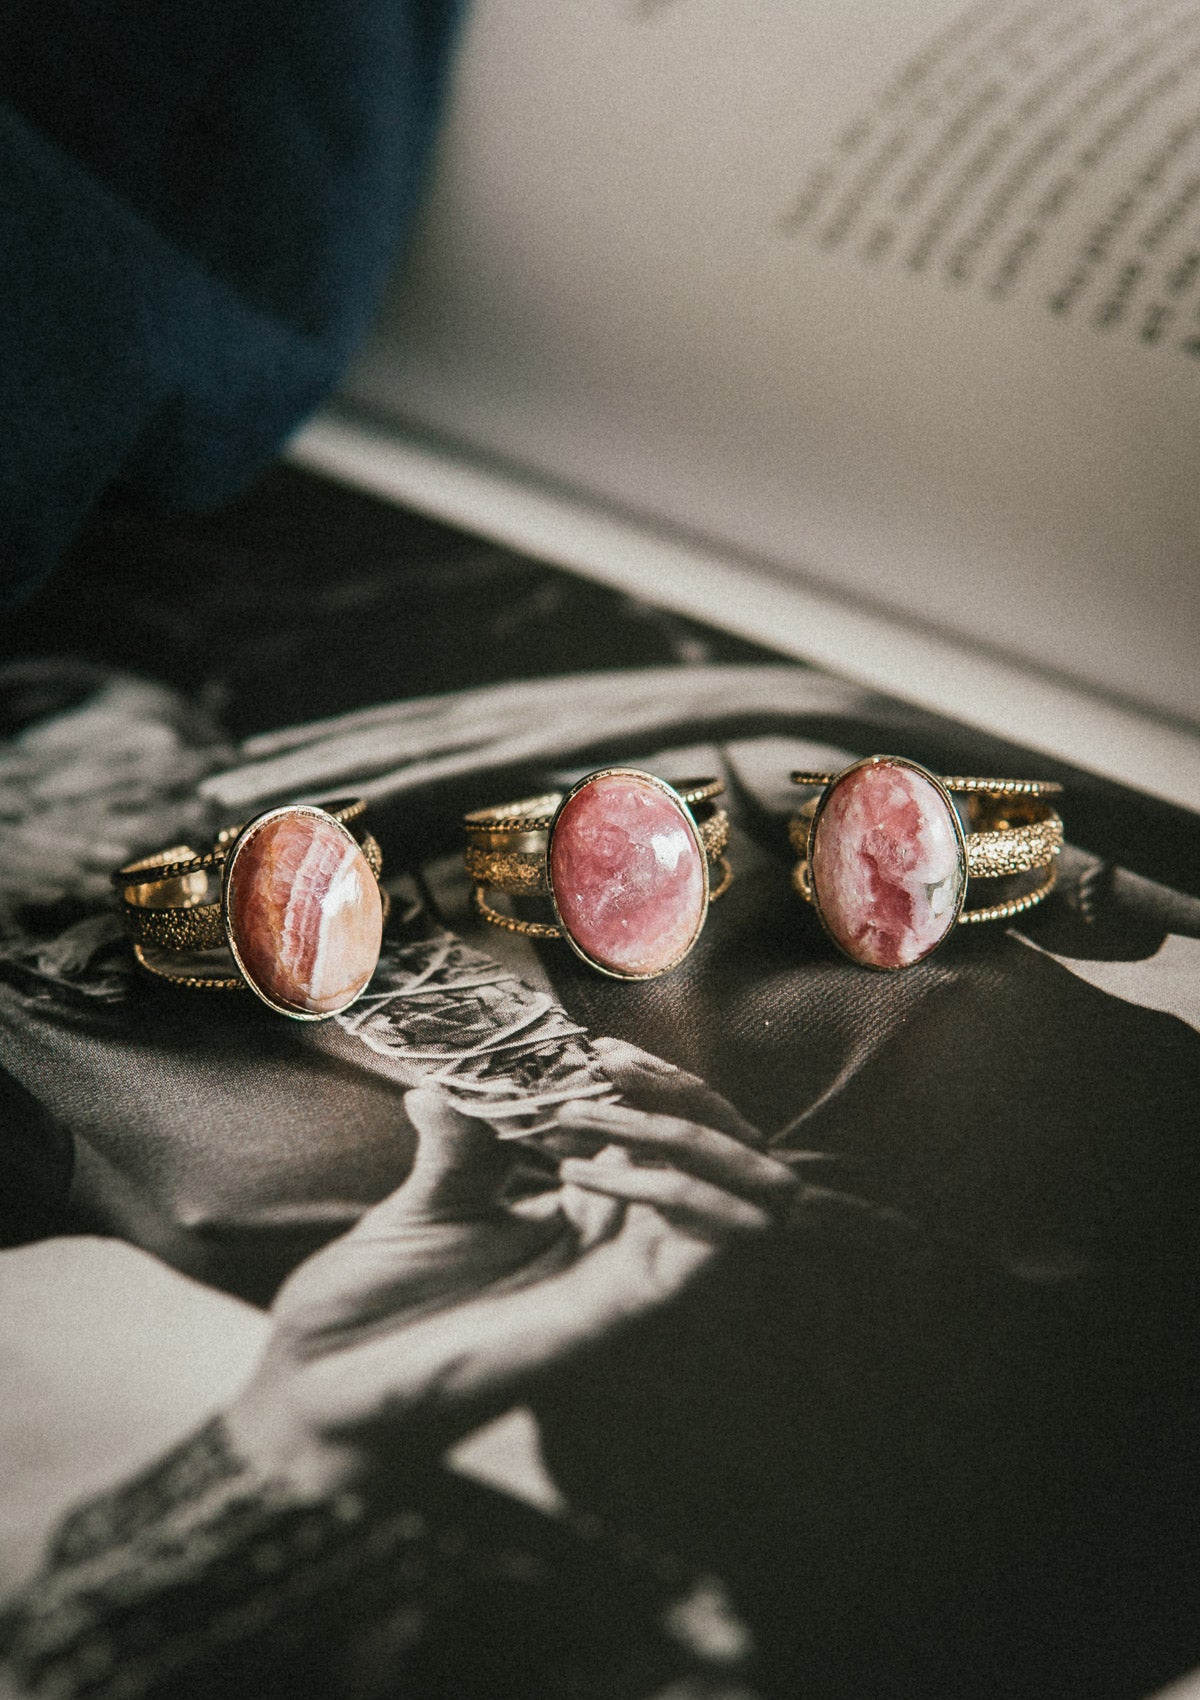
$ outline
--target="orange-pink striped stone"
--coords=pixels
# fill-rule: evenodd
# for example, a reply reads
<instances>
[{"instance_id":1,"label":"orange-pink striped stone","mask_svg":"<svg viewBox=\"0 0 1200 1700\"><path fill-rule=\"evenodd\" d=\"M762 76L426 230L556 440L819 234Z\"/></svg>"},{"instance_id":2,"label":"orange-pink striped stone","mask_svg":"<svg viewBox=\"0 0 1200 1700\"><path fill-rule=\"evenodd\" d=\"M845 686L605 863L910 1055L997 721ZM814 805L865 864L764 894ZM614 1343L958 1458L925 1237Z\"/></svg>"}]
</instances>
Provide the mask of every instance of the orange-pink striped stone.
<instances>
[{"instance_id":1,"label":"orange-pink striped stone","mask_svg":"<svg viewBox=\"0 0 1200 1700\"><path fill-rule=\"evenodd\" d=\"M271 1002L303 1014L330 1015L348 1006L367 984L377 964L382 936L382 904L378 884L362 852L349 834L327 819L297 811L267 819L240 841L230 873L227 903L230 932L247 976Z\"/></svg>"},{"instance_id":2,"label":"orange-pink striped stone","mask_svg":"<svg viewBox=\"0 0 1200 1700\"><path fill-rule=\"evenodd\" d=\"M558 913L576 945L590 960L618 974L647 978L672 966L688 951L703 923L706 901L704 859L695 831L680 806L653 782L634 773L598 776L570 797L557 817L550 848L549 873Z\"/></svg>"}]
</instances>

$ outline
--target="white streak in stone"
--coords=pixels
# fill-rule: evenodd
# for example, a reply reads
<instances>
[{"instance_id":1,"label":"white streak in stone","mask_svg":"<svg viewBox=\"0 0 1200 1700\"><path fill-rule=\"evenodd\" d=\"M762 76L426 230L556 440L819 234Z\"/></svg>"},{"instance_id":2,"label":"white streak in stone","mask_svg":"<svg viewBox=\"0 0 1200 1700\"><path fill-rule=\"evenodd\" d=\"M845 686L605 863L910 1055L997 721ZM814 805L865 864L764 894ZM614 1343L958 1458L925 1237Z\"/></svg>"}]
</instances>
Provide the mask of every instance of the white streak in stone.
<instances>
[{"instance_id":1,"label":"white streak in stone","mask_svg":"<svg viewBox=\"0 0 1200 1700\"><path fill-rule=\"evenodd\" d=\"M343 917L347 909L357 910L362 896L360 857L358 851L347 844L333 874L322 903L317 945L310 978L310 998L318 1004L347 990L349 980L353 978L352 965L347 963L346 934Z\"/></svg>"}]
</instances>

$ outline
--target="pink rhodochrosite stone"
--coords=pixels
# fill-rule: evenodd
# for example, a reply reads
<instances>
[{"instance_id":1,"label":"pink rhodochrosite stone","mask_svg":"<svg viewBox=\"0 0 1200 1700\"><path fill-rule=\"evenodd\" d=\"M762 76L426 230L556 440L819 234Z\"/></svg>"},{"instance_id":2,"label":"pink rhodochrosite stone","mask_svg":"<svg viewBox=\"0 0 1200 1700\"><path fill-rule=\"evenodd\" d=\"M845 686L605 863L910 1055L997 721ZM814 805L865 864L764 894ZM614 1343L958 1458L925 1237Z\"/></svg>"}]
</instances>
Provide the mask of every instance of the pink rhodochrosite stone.
<instances>
[{"instance_id":1,"label":"pink rhodochrosite stone","mask_svg":"<svg viewBox=\"0 0 1200 1700\"><path fill-rule=\"evenodd\" d=\"M653 782L634 773L604 775L586 783L564 805L554 826L549 859L550 879L560 919L580 951L600 966L630 977L649 977L673 966L690 948L703 923L706 901L704 854L692 824L679 805Z\"/></svg>"},{"instance_id":2,"label":"pink rhodochrosite stone","mask_svg":"<svg viewBox=\"0 0 1200 1700\"><path fill-rule=\"evenodd\" d=\"M269 818L239 841L229 876L227 898L228 930L247 976L269 1001L294 1011L317 1016L332 1014L346 1007L365 987L377 964L382 935L382 904L378 884L360 848L348 833L328 819L296 811Z\"/></svg>"},{"instance_id":3,"label":"pink rhodochrosite stone","mask_svg":"<svg viewBox=\"0 0 1200 1700\"><path fill-rule=\"evenodd\" d=\"M836 942L855 960L874 967L897 968L911 965L932 951L954 924L965 885L965 871L951 806L930 780L908 765L888 759L854 769L834 785L818 818L811 853L811 876L822 918Z\"/></svg>"}]
</instances>

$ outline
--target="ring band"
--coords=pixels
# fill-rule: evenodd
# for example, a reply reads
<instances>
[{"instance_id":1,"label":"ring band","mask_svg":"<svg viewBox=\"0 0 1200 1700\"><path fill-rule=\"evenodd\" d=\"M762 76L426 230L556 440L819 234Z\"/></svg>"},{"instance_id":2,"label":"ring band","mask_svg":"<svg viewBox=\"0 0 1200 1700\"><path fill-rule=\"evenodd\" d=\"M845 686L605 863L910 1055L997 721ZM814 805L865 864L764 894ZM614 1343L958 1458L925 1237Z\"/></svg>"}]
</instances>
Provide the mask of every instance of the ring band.
<instances>
[{"instance_id":1,"label":"ring band","mask_svg":"<svg viewBox=\"0 0 1200 1700\"><path fill-rule=\"evenodd\" d=\"M725 789L720 779L693 780L674 786L640 769L610 766L587 775L566 793L550 793L519 802L473 811L464 817L467 846L464 857L477 911L488 923L533 938L564 938L578 956L603 973L626 981L654 978L677 966L696 944L710 902L724 893L733 877L725 853L729 835L728 815L714 801ZM511 896L548 898L555 921L529 921L497 911L488 901L489 890Z\"/></svg>"},{"instance_id":2,"label":"ring band","mask_svg":"<svg viewBox=\"0 0 1200 1700\"><path fill-rule=\"evenodd\" d=\"M378 960L388 899L379 887L383 852L370 832L350 829L366 810L362 799L328 805L292 804L266 810L249 821L221 831L208 851L198 854L188 846L175 846L123 865L111 878L121 893L121 917L139 966L151 975L192 990L250 990L272 1009L299 1020L321 1020L348 1007L368 984ZM188 956L221 948L231 955L235 974L200 972L169 963L171 956ZM220 897L210 897L210 881L220 877Z\"/></svg>"},{"instance_id":3,"label":"ring band","mask_svg":"<svg viewBox=\"0 0 1200 1700\"><path fill-rule=\"evenodd\" d=\"M790 839L800 858L792 875L797 890L815 909L826 932L845 955L863 966L888 970L910 966L934 952L957 924L1009 919L1043 901L1054 888L1063 835L1062 819L1046 799L1062 792L1057 782L987 778L939 777L907 758L876 754L837 772L795 772L791 782L815 791L789 825ZM1021 878L1021 890L988 904L965 907L968 880ZM961 811L952 798L965 798Z\"/></svg>"}]
</instances>

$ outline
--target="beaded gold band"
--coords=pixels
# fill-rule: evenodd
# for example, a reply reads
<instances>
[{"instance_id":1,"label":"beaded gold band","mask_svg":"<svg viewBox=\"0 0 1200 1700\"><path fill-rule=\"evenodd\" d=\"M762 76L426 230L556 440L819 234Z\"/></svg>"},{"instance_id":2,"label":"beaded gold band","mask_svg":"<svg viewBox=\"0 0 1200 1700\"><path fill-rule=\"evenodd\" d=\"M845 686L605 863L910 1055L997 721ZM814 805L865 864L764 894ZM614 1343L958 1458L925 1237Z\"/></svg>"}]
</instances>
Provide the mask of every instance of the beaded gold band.
<instances>
[{"instance_id":1,"label":"beaded gold band","mask_svg":"<svg viewBox=\"0 0 1200 1700\"><path fill-rule=\"evenodd\" d=\"M138 965L148 974L187 990L252 991L273 1009L301 1020L318 1020L344 1009L363 990L376 966L389 899L380 887L383 854L375 837L358 825L366 803L357 800L329 805L295 804L272 809L217 835L211 848L201 854L182 844L124 864L111 878L120 890L120 913ZM215 951L237 971L211 972L203 957ZM219 880L219 897L213 897L209 886Z\"/></svg>"},{"instance_id":2,"label":"beaded gold band","mask_svg":"<svg viewBox=\"0 0 1200 1700\"><path fill-rule=\"evenodd\" d=\"M708 904L726 891L733 875L725 854L729 837L729 817L714 801L725 788L719 779L692 780L673 786L639 769L607 768L587 776L567 793L551 793L466 814L463 823L467 839L464 860L478 914L492 926L537 939L565 939L589 964L619 979L652 978L678 964L696 942ZM548 898L556 920L528 919L499 911L488 900L489 891L516 898Z\"/></svg>"},{"instance_id":3,"label":"beaded gold band","mask_svg":"<svg viewBox=\"0 0 1200 1700\"><path fill-rule=\"evenodd\" d=\"M1056 811L1044 806L1028 820L1020 821L1022 811L1009 807L1003 810L996 825L972 827L965 835L968 876L975 878L1005 877L1053 865L1063 846L1063 824ZM788 824L791 846L806 859L814 809L802 811ZM973 912L966 911L958 918L965 922ZM975 793L972 802L980 800L981 793Z\"/></svg>"},{"instance_id":4,"label":"beaded gold band","mask_svg":"<svg viewBox=\"0 0 1200 1700\"><path fill-rule=\"evenodd\" d=\"M1043 901L1054 888L1063 837L1063 820L1046 800L1062 792L1057 782L935 775L903 757L873 756L837 772L795 772L792 783L815 790L788 826L791 843L800 858L792 875L797 890L815 908L827 932L846 955L870 968L900 968L923 959L943 941L955 924L1011 919ZM985 905L964 906L968 879L1008 879L1036 874L1034 882Z\"/></svg>"},{"instance_id":5,"label":"beaded gold band","mask_svg":"<svg viewBox=\"0 0 1200 1700\"><path fill-rule=\"evenodd\" d=\"M550 887L545 846L540 850L505 850L469 844L464 854L465 869L476 885L514 896L550 896ZM729 819L724 809L717 809L706 819L697 822L697 830L710 865L721 868L721 879L717 885L710 885L709 900L714 901L727 887L732 876L724 854L729 838Z\"/></svg>"},{"instance_id":6,"label":"beaded gold band","mask_svg":"<svg viewBox=\"0 0 1200 1700\"><path fill-rule=\"evenodd\" d=\"M215 836L212 847L207 852L197 853L187 846L174 846L122 865L109 877L115 888L124 889L130 901L138 901L132 894L141 885L182 878L221 867L228 857L232 846L248 827L262 817L256 816L253 821L240 823L221 829ZM321 812L336 823L346 827L362 817L368 805L363 798L332 801L321 806Z\"/></svg>"},{"instance_id":7,"label":"beaded gold band","mask_svg":"<svg viewBox=\"0 0 1200 1700\"><path fill-rule=\"evenodd\" d=\"M207 896L207 869L182 876L172 875L154 882L140 881L133 889L137 896L124 895L121 904L122 920L127 937L137 944L150 944L165 950L191 952L221 948L226 942L220 901L202 901L184 891L181 903L175 894L190 881L203 882L202 892ZM357 842L377 882L382 872L382 854L379 844L372 834L365 832ZM232 980L230 985L241 986L241 980ZM132 871L141 872L134 863Z\"/></svg>"}]
</instances>

